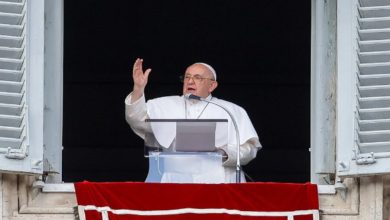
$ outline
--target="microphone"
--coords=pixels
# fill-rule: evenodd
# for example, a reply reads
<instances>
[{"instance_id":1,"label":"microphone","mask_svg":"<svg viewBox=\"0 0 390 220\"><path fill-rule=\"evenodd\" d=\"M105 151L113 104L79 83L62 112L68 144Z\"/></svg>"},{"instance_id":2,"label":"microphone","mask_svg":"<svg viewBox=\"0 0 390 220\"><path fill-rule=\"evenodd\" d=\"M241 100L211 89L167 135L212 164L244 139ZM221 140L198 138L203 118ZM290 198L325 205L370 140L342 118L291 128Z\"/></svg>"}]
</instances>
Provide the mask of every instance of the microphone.
<instances>
[{"instance_id":1,"label":"microphone","mask_svg":"<svg viewBox=\"0 0 390 220\"><path fill-rule=\"evenodd\" d=\"M188 93L183 96L187 99L190 99L202 101L213 104L221 108L226 112L227 112L233 123L236 133L237 154L236 173L236 183L240 183L241 181L241 173L240 154L240 139L239 130L235 119L232 113L225 107L210 100L207 100L199 96L193 95L192 93Z\"/></svg>"},{"instance_id":2,"label":"microphone","mask_svg":"<svg viewBox=\"0 0 390 220\"><path fill-rule=\"evenodd\" d=\"M202 101L207 101L202 98L198 96L194 95L191 93L187 93L186 95L185 93L185 98L188 99L192 99Z\"/></svg>"}]
</instances>

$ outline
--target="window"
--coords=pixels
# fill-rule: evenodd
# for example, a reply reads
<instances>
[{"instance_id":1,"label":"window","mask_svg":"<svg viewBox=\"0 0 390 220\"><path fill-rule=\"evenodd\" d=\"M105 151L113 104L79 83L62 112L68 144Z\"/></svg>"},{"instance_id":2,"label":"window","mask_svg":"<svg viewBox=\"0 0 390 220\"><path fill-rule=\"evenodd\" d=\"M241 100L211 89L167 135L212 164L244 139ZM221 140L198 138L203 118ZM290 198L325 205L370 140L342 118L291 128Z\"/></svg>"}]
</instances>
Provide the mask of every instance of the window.
<instances>
[{"instance_id":1,"label":"window","mask_svg":"<svg viewBox=\"0 0 390 220\"><path fill-rule=\"evenodd\" d=\"M207 46L213 50L218 49L224 49L225 45L233 45L228 54L238 55L247 61L249 65L237 65L233 58L227 58L225 68L237 72L245 72L247 76L241 76L245 81L237 84L235 75L226 77L229 87L225 87L225 92L240 90L244 90L243 95L238 96L235 94L226 96L248 103L246 109L252 109L252 118L257 117L257 122L266 111L270 119L267 123L261 123L264 129L259 129L260 136L267 136L274 139L267 141L273 145L267 153L265 149L259 153L259 157L267 158L253 165L252 173L258 175L259 166L265 173L272 166L279 173L281 182L286 175L291 179L299 181L307 181L308 173L308 114L307 102L309 84L307 75L290 74L290 72L301 72L302 63L306 63L308 68L308 56L298 66L296 62L286 65L279 65L284 56L290 58L290 53L279 53L288 46L290 51L302 52L301 44L309 38L299 37L292 43L284 36L272 31L279 30L274 24L268 24L266 33L258 33L259 24L264 24L264 20L254 17L259 14L257 8L263 7L263 3L251 2L240 3L233 2L222 6L218 3L213 3L221 15L229 16L225 10L230 10L234 16L242 16L243 22L238 22L233 19L228 21L217 14L207 13L214 16L212 20L216 23L212 26L217 35L216 39L208 37ZM4 157L11 163L19 164L15 171L33 173L51 173L48 182L61 182L61 168L62 148L61 144L62 112L62 20L56 16L62 15L63 4L56 1L30 0L2 0L1 4L23 8L20 12L24 22L19 24L23 31L23 49L24 81L18 81L24 84L25 93L21 93L21 102L25 106L24 123L26 146L25 159L12 159ZM129 57L121 56L124 60L119 59L115 51L121 51L130 50L135 53L137 49L146 50L148 46L132 42L131 49L124 45L122 41L127 41L126 35L112 35L112 20L108 20L97 14L92 14L83 7L92 7L100 12L105 10L118 12L119 16L130 16L130 20L135 19L135 13L128 15L128 8L107 1L103 4L96 4L92 6L86 3L82 6L78 3L68 3L81 13L88 12L85 18L96 20L96 16L102 17L99 23L90 23L88 19L76 21L82 24L78 27L90 31L98 31L87 36L77 35L77 42L81 39L85 47L74 51L81 56L80 65L92 72L98 69L104 69L104 73L95 75L94 80L101 91L106 93L115 89L120 90L121 94L126 94L128 85L119 88L115 83L126 83L130 75L112 77L111 66L125 65L125 72L129 71ZM183 36L181 29L187 24L179 23L170 26L171 31L166 31L160 28L159 20L172 21L171 13L156 12L155 18L146 17L145 26L152 25L156 28L146 28L149 30L162 30L164 36L169 32L176 36L172 46L186 44L185 48L179 48L194 57L200 56L203 52L196 43L199 39L193 37L196 33L203 32L209 29L203 29L206 25L190 28L193 34ZM128 146L123 146L124 151L108 152L102 147L93 152L101 157L94 161L90 160L88 165L92 167L97 163L104 164L106 169L97 171L104 178L106 174L118 173L122 176L129 169L109 169L114 158L125 166L140 170L139 164L143 163L143 169L147 166L147 161L142 157L128 162ZM86 120L95 127L88 126L85 133L75 135L76 139L82 140L80 145L90 142L90 138L101 137L107 132L115 133L114 137L121 137L127 141L126 135L132 132L126 127L125 131L110 127L112 122L98 115ZM289 116L285 113L285 105L275 100L275 95L283 99L293 99L304 96L305 100L294 101L292 107L304 112L299 118ZM79 103L83 109L87 99L91 103L99 103L99 97L92 94L95 90L89 90L79 85L78 89ZM285 145L290 143L292 138L297 139L293 150L295 158L287 157L285 161L296 166L283 170L279 168L285 166L276 160L268 158L275 158L292 150ZM115 96L105 108L114 103L119 105L116 113L119 123L126 125L120 110L123 105L123 97ZM150 2L130 3L129 6L147 9L153 4L157 7L170 8L167 3ZM241 31L234 31L229 42L220 45L220 30L230 32L232 26ZM84 159L89 156L92 148L75 150L70 153L72 158ZM158 79L165 94L170 94L173 89L172 83L174 79L167 79ZM269 64L270 68L275 69L277 77L265 70L263 63L258 61L264 56L271 57L273 64ZM101 63L110 65L97 65L95 60L88 62L88 54L110 54L109 60L102 56ZM277 3L276 6L266 5L281 10L281 14L288 14L291 6L297 3ZM101 42L91 40L91 36L102 35L113 45L99 47ZM273 107L267 108L255 109L253 97ZM279 80L277 90L271 94L264 92L265 88L275 84L274 79ZM191 15L182 16L181 12L175 15L192 22L198 15L195 10ZM84 68L75 72L84 78L74 84L83 81L87 83L92 79L87 75L83 74ZM139 38L153 41L154 32L143 32ZM117 26L129 25L129 19L117 19ZM245 16L234 9L240 5L248 11ZM186 56L179 55L177 63L187 63ZM290 132L282 132L277 120L287 122L282 130ZM275 133L284 133L290 135L286 138L277 138ZM275 39L276 35L280 43L273 45L265 43ZM102 144L109 146L114 139L106 138ZM249 28L256 28L255 34L245 34ZM297 124L305 124L304 132L296 128ZM292 35L297 27L290 27L287 32ZM266 74L260 74L256 71L249 71L250 64L255 69ZM269 17L273 10L267 10L263 17ZM142 156L142 149L131 150ZM304 15L299 12L296 17L303 20ZM259 41L258 36L266 36L264 41ZM138 143L129 143L138 146L143 143L140 139ZM265 128L272 126L273 131L265 131ZM20 169L21 163L25 163L26 169ZM196 6L199 10L206 5L202 4ZM236 53L244 48L245 54ZM171 46L162 41L161 46ZM260 84L265 82L266 86L259 88ZM269 179L273 171L268 171ZM153 96L161 95L154 91ZM178 67L178 74L183 68ZM2 11L8 7L0 7ZM292 92L291 88L299 88ZM175 5L175 1L168 3ZM128 163L135 163L134 167ZM155 57L156 61L162 59ZM308 35L302 32L302 36ZM303 25L297 29L301 30ZM305 21L309 22L306 16ZM83 151L87 153L77 153ZM297 161L301 162L298 166Z\"/></svg>"}]
</instances>

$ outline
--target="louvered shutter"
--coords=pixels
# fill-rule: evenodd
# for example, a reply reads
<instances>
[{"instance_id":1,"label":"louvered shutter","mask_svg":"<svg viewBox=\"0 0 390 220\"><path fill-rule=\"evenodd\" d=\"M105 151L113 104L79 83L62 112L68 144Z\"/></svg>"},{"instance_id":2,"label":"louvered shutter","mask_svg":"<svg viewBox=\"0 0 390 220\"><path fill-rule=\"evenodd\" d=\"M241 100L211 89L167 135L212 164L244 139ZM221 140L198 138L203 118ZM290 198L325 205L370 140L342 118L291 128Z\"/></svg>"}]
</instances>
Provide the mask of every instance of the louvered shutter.
<instances>
[{"instance_id":1,"label":"louvered shutter","mask_svg":"<svg viewBox=\"0 0 390 220\"><path fill-rule=\"evenodd\" d=\"M351 52L357 54L350 57L356 58L356 81L355 94L356 100L355 105L356 107L354 115L354 141L352 149L348 152L351 156L350 162L340 161L339 176L372 175L390 173L390 1L386 0L361 0L352 5L352 10L357 9L356 16L356 29L351 31L356 31L356 39L351 39L351 41L356 41L356 50ZM339 72L338 74L347 74Z\"/></svg>"},{"instance_id":2,"label":"louvered shutter","mask_svg":"<svg viewBox=\"0 0 390 220\"><path fill-rule=\"evenodd\" d=\"M39 54L34 54L35 50L31 50L28 56L29 44L35 44L34 39L29 39L30 35L28 25L28 21L30 17L27 0L0 0L0 171L5 172L38 173L42 173L42 145L38 144L31 146L30 132L32 131L36 134L36 127L31 127L30 118L35 117L30 111L31 106L35 104L31 98L30 92L35 86L31 86L29 80L37 71L33 70L29 71L29 56L34 56L43 57ZM33 13L39 13L42 15L35 19L40 20L43 25L43 9L43 5L41 1L37 1L38 5L42 10L37 10ZM27 74L30 74L29 78Z\"/></svg>"}]
</instances>

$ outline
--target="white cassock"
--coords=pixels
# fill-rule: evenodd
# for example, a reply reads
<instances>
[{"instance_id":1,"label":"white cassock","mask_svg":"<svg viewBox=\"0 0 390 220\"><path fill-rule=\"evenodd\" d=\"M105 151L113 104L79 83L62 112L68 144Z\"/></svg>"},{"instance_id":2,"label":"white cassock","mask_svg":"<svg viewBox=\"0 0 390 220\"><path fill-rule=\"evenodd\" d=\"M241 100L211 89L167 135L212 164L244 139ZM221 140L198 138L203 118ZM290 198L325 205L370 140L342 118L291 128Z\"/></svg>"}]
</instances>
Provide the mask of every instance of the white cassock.
<instances>
[{"instance_id":1,"label":"white cassock","mask_svg":"<svg viewBox=\"0 0 390 220\"><path fill-rule=\"evenodd\" d=\"M163 178L160 182L181 182L204 183L232 183L236 181L237 145L235 128L230 118L228 113L218 106L205 102L194 100L188 100L181 96L170 96L158 98L150 100L146 103L144 96L135 102L131 104L131 92L125 100L126 112L126 120L134 132L144 140L146 131L145 120L148 119L228 119L228 144L221 148L226 152L228 156L227 160L217 166L209 167L211 163L207 161L199 161L199 158L184 158L171 162L178 167L178 170L173 170L163 173ZM240 162L243 166L256 157L257 152L261 147L258 136L245 110L241 107L230 102L219 99L210 95L206 99L223 106L229 110L236 120L240 135ZM195 172L185 173L180 171L180 167L186 167L187 171L193 169ZM241 182L245 182L245 178L241 172Z\"/></svg>"}]
</instances>

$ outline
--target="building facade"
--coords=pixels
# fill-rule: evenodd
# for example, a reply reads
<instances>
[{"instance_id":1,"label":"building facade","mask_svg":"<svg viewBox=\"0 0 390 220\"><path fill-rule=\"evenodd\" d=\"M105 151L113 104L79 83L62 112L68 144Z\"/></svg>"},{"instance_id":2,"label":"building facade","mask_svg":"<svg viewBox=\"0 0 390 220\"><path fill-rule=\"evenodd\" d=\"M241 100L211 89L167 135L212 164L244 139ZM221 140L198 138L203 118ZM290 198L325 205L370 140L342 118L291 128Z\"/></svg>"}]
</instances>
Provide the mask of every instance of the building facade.
<instances>
[{"instance_id":1,"label":"building facade","mask_svg":"<svg viewBox=\"0 0 390 220\"><path fill-rule=\"evenodd\" d=\"M311 181L318 184L321 214L321 219L332 220L364 220L369 219L380 220L390 219L390 160L390 67L390 1L384 0L312 0L311 105ZM61 176L62 127L63 41L63 0L0 0L0 189L1 199L0 220L17 219L77 219L75 208L77 204L72 183L62 183Z\"/></svg>"}]
</instances>

